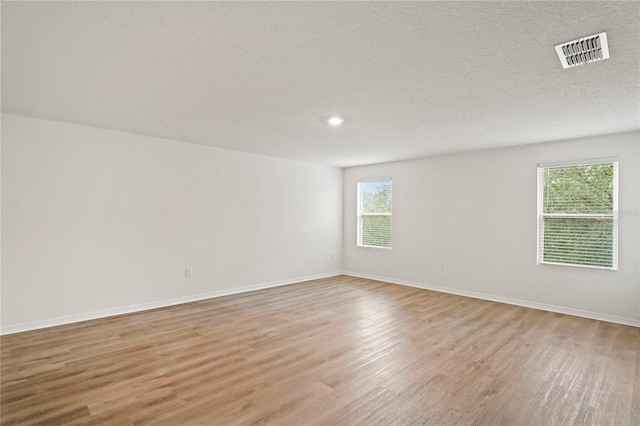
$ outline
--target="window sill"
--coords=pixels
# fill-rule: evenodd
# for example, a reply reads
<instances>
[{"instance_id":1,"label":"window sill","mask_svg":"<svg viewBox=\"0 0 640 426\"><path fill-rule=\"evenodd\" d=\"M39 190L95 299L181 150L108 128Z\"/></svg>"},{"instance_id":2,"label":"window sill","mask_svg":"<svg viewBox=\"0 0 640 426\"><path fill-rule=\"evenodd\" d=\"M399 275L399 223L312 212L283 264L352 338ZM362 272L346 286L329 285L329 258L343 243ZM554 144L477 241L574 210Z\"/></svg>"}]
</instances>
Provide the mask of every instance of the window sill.
<instances>
[{"instance_id":1,"label":"window sill","mask_svg":"<svg viewBox=\"0 0 640 426\"><path fill-rule=\"evenodd\" d=\"M600 270L612 272L617 272L619 268L615 267L606 267L586 265L572 264L563 263L547 262L538 262L537 265L539 266L543 265L571 267L576 268L587 269Z\"/></svg>"},{"instance_id":2,"label":"window sill","mask_svg":"<svg viewBox=\"0 0 640 426\"><path fill-rule=\"evenodd\" d=\"M393 250L391 249L393 248L389 247L373 246L365 245L357 245L358 248L373 249L389 251Z\"/></svg>"}]
</instances>

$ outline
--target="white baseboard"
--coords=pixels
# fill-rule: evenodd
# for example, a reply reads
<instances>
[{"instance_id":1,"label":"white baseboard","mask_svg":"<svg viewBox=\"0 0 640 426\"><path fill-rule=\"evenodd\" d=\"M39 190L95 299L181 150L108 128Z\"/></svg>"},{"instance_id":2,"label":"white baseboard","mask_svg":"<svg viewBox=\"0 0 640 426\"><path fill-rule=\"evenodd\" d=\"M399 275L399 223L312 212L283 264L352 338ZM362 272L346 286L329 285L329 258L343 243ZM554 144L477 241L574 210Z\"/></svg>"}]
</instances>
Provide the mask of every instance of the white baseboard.
<instances>
[{"instance_id":1,"label":"white baseboard","mask_svg":"<svg viewBox=\"0 0 640 426\"><path fill-rule=\"evenodd\" d=\"M492 295L488 294L433 285L411 281L353 272L343 272L344 275L355 277L368 279L406 286L463 296L515 305L530 308L553 312L620 324L638 327L640 327L640 320L595 312L548 304L535 302L519 299Z\"/></svg>"},{"instance_id":2,"label":"white baseboard","mask_svg":"<svg viewBox=\"0 0 640 426\"><path fill-rule=\"evenodd\" d=\"M153 309L213 298L241 293L293 284L319 279L342 275L342 272L331 272L333 273L320 274L264 283L222 290L176 298L104 310L89 312L61 317L6 326L2 326L0 335L4 335L61 325L125 314Z\"/></svg>"},{"instance_id":3,"label":"white baseboard","mask_svg":"<svg viewBox=\"0 0 640 426\"><path fill-rule=\"evenodd\" d=\"M213 298L299 283L312 280L344 275L441 292L480 299L571 315L626 325L640 327L640 320L595 312L499 296L482 293L439 286L387 277L345 271L314 275L253 285L221 290L200 294L146 303L61 317L6 326L1 326L0 335L4 335L67 324L153 309Z\"/></svg>"}]
</instances>

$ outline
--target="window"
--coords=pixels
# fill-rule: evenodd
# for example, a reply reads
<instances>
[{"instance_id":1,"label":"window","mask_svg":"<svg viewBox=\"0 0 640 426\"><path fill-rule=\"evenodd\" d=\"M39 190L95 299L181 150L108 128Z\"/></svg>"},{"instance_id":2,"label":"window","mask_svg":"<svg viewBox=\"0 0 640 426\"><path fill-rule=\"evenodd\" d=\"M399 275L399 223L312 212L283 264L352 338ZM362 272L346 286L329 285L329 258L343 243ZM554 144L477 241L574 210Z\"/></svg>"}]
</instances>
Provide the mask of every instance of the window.
<instances>
[{"instance_id":1,"label":"window","mask_svg":"<svg viewBox=\"0 0 640 426\"><path fill-rule=\"evenodd\" d=\"M358 183L358 246L386 248L391 249L392 213L392 183L391 179L374 180L362 181Z\"/></svg>"},{"instance_id":2,"label":"window","mask_svg":"<svg viewBox=\"0 0 640 426\"><path fill-rule=\"evenodd\" d=\"M578 266L617 270L618 199L617 201L618 162L610 160L600 160L575 164L551 165L538 165L538 263Z\"/></svg>"}]
</instances>

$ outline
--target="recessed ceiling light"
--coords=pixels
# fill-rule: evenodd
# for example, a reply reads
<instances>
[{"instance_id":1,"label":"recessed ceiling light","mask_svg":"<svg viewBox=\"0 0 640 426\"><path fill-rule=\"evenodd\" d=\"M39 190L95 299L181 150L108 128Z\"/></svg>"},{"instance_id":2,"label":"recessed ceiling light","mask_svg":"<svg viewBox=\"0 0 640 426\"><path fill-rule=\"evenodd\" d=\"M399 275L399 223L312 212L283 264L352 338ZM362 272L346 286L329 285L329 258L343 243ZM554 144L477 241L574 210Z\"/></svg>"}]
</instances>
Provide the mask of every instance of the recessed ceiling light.
<instances>
[{"instance_id":1,"label":"recessed ceiling light","mask_svg":"<svg viewBox=\"0 0 640 426\"><path fill-rule=\"evenodd\" d=\"M340 117L336 116L333 117L332 117L327 121L333 126L339 126L345 120Z\"/></svg>"}]
</instances>

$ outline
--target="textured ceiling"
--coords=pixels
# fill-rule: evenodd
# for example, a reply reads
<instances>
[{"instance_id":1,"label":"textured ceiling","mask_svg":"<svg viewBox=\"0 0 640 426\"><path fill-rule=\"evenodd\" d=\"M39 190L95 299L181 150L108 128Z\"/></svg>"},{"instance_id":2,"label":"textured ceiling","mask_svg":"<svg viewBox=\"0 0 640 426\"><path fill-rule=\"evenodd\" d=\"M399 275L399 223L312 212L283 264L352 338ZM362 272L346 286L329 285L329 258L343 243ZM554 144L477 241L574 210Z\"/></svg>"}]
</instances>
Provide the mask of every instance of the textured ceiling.
<instances>
[{"instance_id":1,"label":"textured ceiling","mask_svg":"<svg viewBox=\"0 0 640 426\"><path fill-rule=\"evenodd\" d=\"M636 2L109 2L2 2L2 111L249 152L341 166L359 165L439 154L640 129L640 4ZM563 71L553 45L604 30L608 33L611 59ZM334 113L346 118L342 127L332 128L325 122Z\"/></svg>"}]
</instances>

